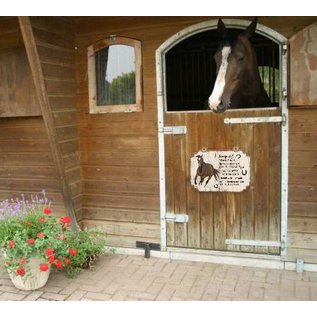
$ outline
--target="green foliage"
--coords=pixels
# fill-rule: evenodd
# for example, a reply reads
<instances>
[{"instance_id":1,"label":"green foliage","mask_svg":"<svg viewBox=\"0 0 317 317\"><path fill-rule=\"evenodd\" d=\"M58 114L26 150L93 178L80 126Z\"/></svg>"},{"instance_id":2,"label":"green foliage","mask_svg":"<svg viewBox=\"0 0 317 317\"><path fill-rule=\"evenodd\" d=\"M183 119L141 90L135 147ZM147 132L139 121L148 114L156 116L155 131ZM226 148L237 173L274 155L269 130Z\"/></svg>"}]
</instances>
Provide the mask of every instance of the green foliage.
<instances>
[{"instance_id":1,"label":"green foliage","mask_svg":"<svg viewBox=\"0 0 317 317\"><path fill-rule=\"evenodd\" d=\"M125 73L115 78L111 83L107 82L106 83L105 100L101 104L115 105L136 104L135 77L135 72L128 72L130 73Z\"/></svg>"},{"instance_id":2,"label":"green foliage","mask_svg":"<svg viewBox=\"0 0 317 317\"><path fill-rule=\"evenodd\" d=\"M66 269L67 275L70 277L74 277L83 269L93 268L93 265L97 258L99 256L105 252L106 244L106 234L102 231L96 228L94 229L80 231L79 233L71 232L67 235L67 240L70 245L78 251L77 256L75 257L71 257L71 261L70 265Z\"/></svg>"}]
</instances>

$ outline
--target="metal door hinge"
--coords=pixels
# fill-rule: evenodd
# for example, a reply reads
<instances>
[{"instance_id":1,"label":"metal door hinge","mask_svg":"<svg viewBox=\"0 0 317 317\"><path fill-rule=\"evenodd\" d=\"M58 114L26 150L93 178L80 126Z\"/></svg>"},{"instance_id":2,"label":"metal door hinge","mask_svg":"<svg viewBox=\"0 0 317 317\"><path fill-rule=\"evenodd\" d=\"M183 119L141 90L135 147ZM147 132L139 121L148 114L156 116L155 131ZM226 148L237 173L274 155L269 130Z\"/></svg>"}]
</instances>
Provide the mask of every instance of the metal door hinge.
<instances>
[{"instance_id":1,"label":"metal door hinge","mask_svg":"<svg viewBox=\"0 0 317 317\"><path fill-rule=\"evenodd\" d=\"M167 126L163 127L160 127L159 129L159 133L167 134L171 134L175 135L180 134L186 134L187 132L187 127L185 126Z\"/></svg>"},{"instance_id":2,"label":"metal door hinge","mask_svg":"<svg viewBox=\"0 0 317 317\"><path fill-rule=\"evenodd\" d=\"M165 218L166 221L169 221L179 223L187 223L189 219L188 215L184 214L180 214L166 213Z\"/></svg>"},{"instance_id":3,"label":"metal door hinge","mask_svg":"<svg viewBox=\"0 0 317 317\"><path fill-rule=\"evenodd\" d=\"M288 44L283 44L282 49L282 54L285 55L287 53L288 49Z\"/></svg>"},{"instance_id":4,"label":"metal door hinge","mask_svg":"<svg viewBox=\"0 0 317 317\"><path fill-rule=\"evenodd\" d=\"M286 99L288 95L287 90L284 88L282 91L282 96L283 100L287 100Z\"/></svg>"}]
</instances>

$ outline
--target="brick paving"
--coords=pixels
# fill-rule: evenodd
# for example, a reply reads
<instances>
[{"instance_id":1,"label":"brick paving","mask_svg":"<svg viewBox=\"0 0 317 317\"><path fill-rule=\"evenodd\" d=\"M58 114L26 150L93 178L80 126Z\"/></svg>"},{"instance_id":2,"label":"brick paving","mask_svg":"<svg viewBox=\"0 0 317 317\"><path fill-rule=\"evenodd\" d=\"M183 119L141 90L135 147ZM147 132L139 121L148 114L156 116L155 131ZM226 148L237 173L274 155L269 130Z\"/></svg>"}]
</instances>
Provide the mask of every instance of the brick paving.
<instances>
[{"instance_id":1,"label":"brick paving","mask_svg":"<svg viewBox=\"0 0 317 317\"><path fill-rule=\"evenodd\" d=\"M297 273L293 271L287 271L207 263L182 261L154 258L146 259L140 256L116 255L106 255L99 259L94 270L82 272L76 279L70 279L60 272L51 273L50 279L45 287L34 291L20 291L13 286L7 274L0 274L0 301L7 301L128 301L183 301L187 300L202 301L262 301L266 300L273 301L313 301L317 300L317 272L311 272Z\"/></svg>"}]
</instances>

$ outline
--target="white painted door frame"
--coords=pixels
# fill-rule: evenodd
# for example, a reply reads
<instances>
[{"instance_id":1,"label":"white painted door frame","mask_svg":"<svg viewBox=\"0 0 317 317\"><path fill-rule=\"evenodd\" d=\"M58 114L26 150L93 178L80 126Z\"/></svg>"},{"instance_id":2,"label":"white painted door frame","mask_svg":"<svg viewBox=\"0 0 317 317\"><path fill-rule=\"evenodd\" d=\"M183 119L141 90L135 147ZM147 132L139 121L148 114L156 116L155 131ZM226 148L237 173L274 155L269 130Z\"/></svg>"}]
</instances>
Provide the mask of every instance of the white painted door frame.
<instances>
[{"instance_id":1,"label":"white painted door frame","mask_svg":"<svg viewBox=\"0 0 317 317\"><path fill-rule=\"evenodd\" d=\"M173 35L160 46L156 51L157 98L158 120L159 169L160 191L160 218L161 240L161 251L167 251L166 212L166 186L165 165L164 114L166 110L166 75L165 56L168 51L177 44L187 38L195 34L209 30L216 29L218 20L209 20L188 27ZM288 119L287 96L287 82L288 78L287 73L288 69L287 65L288 61L288 41L285 37L273 30L258 23L256 32L270 39L279 45L280 67L280 105L283 119L281 123L281 227L280 231L281 249L281 258L285 257L287 253L287 225L288 203ZM249 25L250 21L235 19L222 19L227 27L244 29Z\"/></svg>"}]
</instances>

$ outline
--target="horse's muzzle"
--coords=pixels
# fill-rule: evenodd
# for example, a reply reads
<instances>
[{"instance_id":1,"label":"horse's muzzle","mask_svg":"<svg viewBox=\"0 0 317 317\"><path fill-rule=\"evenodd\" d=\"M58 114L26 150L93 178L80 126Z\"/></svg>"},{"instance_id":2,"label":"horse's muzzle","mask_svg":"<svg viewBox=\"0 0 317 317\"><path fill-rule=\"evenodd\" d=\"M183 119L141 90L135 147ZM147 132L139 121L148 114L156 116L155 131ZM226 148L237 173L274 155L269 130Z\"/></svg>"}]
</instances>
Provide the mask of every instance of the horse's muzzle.
<instances>
[{"instance_id":1,"label":"horse's muzzle","mask_svg":"<svg viewBox=\"0 0 317 317\"><path fill-rule=\"evenodd\" d=\"M225 112L227 108L223 102L222 101L218 104L217 108L213 108L213 110L212 108L213 112L217 113L221 113Z\"/></svg>"}]
</instances>

